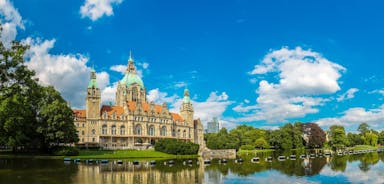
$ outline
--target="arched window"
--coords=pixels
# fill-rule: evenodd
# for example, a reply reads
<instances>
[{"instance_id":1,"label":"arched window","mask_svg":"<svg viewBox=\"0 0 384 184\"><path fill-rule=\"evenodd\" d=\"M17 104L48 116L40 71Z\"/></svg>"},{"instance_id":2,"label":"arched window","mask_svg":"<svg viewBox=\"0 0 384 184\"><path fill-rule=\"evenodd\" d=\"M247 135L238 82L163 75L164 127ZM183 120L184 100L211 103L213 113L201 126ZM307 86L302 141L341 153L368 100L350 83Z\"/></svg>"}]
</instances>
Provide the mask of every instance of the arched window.
<instances>
[{"instance_id":1,"label":"arched window","mask_svg":"<svg viewBox=\"0 0 384 184\"><path fill-rule=\"evenodd\" d=\"M161 128L160 135L162 136L166 136L167 130L166 131L166 126L164 126Z\"/></svg>"},{"instance_id":2,"label":"arched window","mask_svg":"<svg viewBox=\"0 0 384 184\"><path fill-rule=\"evenodd\" d=\"M154 136L155 134L155 127L152 125L151 125L148 130L148 134L151 136Z\"/></svg>"},{"instance_id":3,"label":"arched window","mask_svg":"<svg viewBox=\"0 0 384 184\"><path fill-rule=\"evenodd\" d=\"M180 137L180 129L178 129L177 133L177 137Z\"/></svg>"},{"instance_id":4,"label":"arched window","mask_svg":"<svg viewBox=\"0 0 384 184\"><path fill-rule=\"evenodd\" d=\"M123 124L120 128L120 135L125 135L125 126Z\"/></svg>"},{"instance_id":5,"label":"arched window","mask_svg":"<svg viewBox=\"0 0 384 184\"><path fill-rule=\"evenodd\" d=\"M116 135L116 125L112 125L111 129L111 133L112 135Z\"/></svg>"},{"instance_id":6,"label":"arched window","mask_svg":"<svg viewBox=\"0 0 384 184\"><path fill-rule=\"evenodd\" d=\"M85 133L83 129L82 134L83 136Z\"/></svg>"},{"instance_id":7,"label":"arched window","mask_svg":"<svg viewBox=\"0 0 384 184\"><path fill-rule=\"evenodd\" d=\"M140 124L139 124L135 126L135 132L134 130L135 135L141 135L142 131L142 128Z\"/></svg>"},{"instance_id":8,"label":"arched window","mask_svg":"<svg viewBox=\"0 0 384 184\"><path fill-rule=\"evenodd\" d=\"M96 134L96 130L94 129L92 129L92 135L95 135Z\"/></svg>"},{"instance_id":9,"label":"arched window","mask_svg":"<svg viewBox=\"0 0 384 184\"><path fill-rule=\"evenodd\" d=\"M186 130L184 130L183 133L183 138L186 138Z\"/></svg>"},{"instance_id":10,"label":"arched window","mask_svg":"<svg viewBox=\"0 0 384 184\"><path fill-rule=\"evenodd\" d=\"M107 125L103 125L102 128L102 133L103 135L107 134Z\"/></svg>"}]
</instances>

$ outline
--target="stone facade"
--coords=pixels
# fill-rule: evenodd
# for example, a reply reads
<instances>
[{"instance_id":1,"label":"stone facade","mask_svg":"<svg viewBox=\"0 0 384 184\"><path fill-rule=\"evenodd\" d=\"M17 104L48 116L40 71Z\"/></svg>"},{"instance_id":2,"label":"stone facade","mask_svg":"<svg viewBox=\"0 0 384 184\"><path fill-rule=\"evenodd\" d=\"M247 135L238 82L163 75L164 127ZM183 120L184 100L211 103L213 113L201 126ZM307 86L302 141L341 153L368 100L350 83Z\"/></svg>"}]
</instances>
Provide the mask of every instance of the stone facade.
<instances>
[{"instance_id":1,"label":"stone facade","mask_svg":"<svg viewBox=\"0 0 384 184\"><path fill-rule=\"evenodd\" d=\"M160 105L153 102L147 102L146 93L146 89L142 80L137 74L133 59L130 57L128 61L128 65L123 79L119 81L116 94L116 103L113 105L104 105L100 107L100 90L97 85L96 78L96 72L92 69L89 84L87 90L86 105L86 109L82 110L74 110L75 118L75 125L77 129L80 141L77 145L87 147L102 147L105 149L145 149L150 147L159 139L166 138L170 138L193 142L202 145L203 143L203 127L200 119L194 119L194 112L192 104L190 100L189 93L187 89L184 92L183 102L180 109L180 113L169 112L166 102Z\"/></svg>"}]
</instances>

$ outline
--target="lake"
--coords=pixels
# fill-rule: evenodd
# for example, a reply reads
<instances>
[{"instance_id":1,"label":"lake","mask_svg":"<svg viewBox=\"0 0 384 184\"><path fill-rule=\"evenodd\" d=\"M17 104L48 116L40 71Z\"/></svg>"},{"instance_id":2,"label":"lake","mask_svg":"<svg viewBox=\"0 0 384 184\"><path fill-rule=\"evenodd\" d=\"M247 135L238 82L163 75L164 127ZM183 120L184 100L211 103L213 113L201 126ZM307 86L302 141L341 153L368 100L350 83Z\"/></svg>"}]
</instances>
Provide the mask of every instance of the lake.
<instances>
[{"instance_id":1,"label":"lake","mask_svg":"<svg viewBox=\"0 0 384 184\"><path fill-rule=\"evenodd\" d=\"M212 160L210 164L204 164L203 159L194 159L192 164L188 164L187 160L174 160L175 164L169 164L167 160L157 160L155 165L151 165L149 161L140 161L138 165L134 165L130 160L123 160L123 164L118 164L111 160L106 164L96 163L88 164L83 161L79 163L69 162L65 163L63 160L45 159L21 158L0 158L0 183L12 184L25 183L40 183L75 184L79 183L83 184L90 183L94 184L103 183L113 183L117 184L124 183L175 183L179 184L190 183L269 183L273 184L280 183L384 183L384 153L371 152L373 153L326 157L288 159L281 161L277 160L275 155L268 154L248 155L241 155L244 162L240 163L235 160L230 160L226 163L220 163L219 160ZM255 163L250 160L255 157L259 157L260 161ZM274 156L271 162L264 160L268 156Z\"/></svg>"}]
</instances>

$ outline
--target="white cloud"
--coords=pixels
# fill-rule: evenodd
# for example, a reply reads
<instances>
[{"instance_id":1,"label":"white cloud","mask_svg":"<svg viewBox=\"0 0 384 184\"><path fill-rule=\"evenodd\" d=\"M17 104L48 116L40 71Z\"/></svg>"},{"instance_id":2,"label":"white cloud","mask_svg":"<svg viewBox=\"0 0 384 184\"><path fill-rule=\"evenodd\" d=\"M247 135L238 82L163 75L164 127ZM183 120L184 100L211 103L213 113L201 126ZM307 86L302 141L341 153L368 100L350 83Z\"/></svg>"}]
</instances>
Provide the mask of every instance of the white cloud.
<instances>
[{"instance_id":1,"label":"white cloud","mask_svg":"<svg viewBox=\"0 0 384 184\"><path fill-rule=\"evenodd\" d=\"M384 123L384 105L380 106L382 107L371 109L367 109L359 107L351 108L343 112L341 117L324 118L317 121L316 123L320 126L324 128L328 127L332 125L342 125L349 129L356 127L361 123L365 122L371 126L371 128L377 128L382 129L384 128L382 124L383 121Z\"/></svg>"},{"instance_id":2,"label":"white cloud","mask_svg":"<svg viewBox=\"0 0 384 184\"><path fill-rule=\"evenodd\" d=\"M357 88L350 88L350 89L341 95L336 99L338 102L344 101L345 100L354 98L354 94L359 91Z\"/></svg>"},{"instance_id":3,"label":"white cloud","mask_svg":"<svg viewBox=\"0 0 384 184\"><path fill-rule=\"evenodd\" d=\"M108 16L114 15L113 14L113 6L121 4L124 1L122 0L86 0L84 4L80 7L80 13L82 18L86 18L85 17L89 18L93 21L95 21L105 15Z\"/></svg>"},{"instance_id":4,"label":"white cloud","mask_svg":"<svg viewBox=\"0 0 384 184\"><path fill-rule=\"evenodd\" d=\"M254 75L262 75L270 73L274 74L274 77L279 79L277 83L273 83L263 79L259 83L259 88L255 91L258 95L256 100L258 104L246 106L242 103L234 108L235 111L245 113L244 117L236 119L242 121L248 122L252 121L265 120L269 122L281 122L287 119L292 118L304 117L308 114L313 114L319 111L316 107L324 104L328 100L318 96L336 93L340 88L338 81L342 72L346 70L344 67L330 61L322 56L318 53L310 50L304 50L299 47L291 50L287 48L283 48L269 53L264 57L260 64L255 66L249 74Z\"/></svg>"},{"instance_id":5,"label":"white cloud","mask_svg":"<svg viewBox=\"0 0 384 184\"><path fill-rule=\"evenodd\" d=\"M127 65L114 65L110 67L110 70L118 72L124 75L127 67Z\"/></svg>"},{"instance_id":6,"label":"white cloud","mask_svg":"<svg viewBox=\"0 0 384 184\"><path fill-rule=\"evenodd\" d=\"M24 29L24 23L21 16L17 10L9 0L0 0L0 23L3 29L3 30L1 34L1 41L6 44L4 45L7 47L11 46L10 45L11 41L15 40L17 33L17 29Z\"/></svg>"},{"instance_id":7,"label":"white cloud","mask_svg":"<svg viewBox=\"0 0 384 184\"><path fill-rule=\"evenodd\" d=\"M30 46L30 48L26 54L26 64L30 70L31 69L35 71L40 83L43 85L52 85L61 93L63 97L71 103L72 107L83 108L85 104L86 88L89 81L91 68L87 67L86 64L88 62L89 58L81 54L50 54L49 52L54 46L56 40L49 40L33 39L29 37L22 41ZM106 88L109 83L109 75L105 72L97 73L97 78L98 84L102 91Z\"/></svg>"},{"instance_id":8,"label":"white cloud","mask_svg":"<svg viewBox=\"0 0 384 184\"><path fill-rule=\"evenodd\" d=\"M374 94L374 93L382 95L384 95L384 89L377 89L379 90L374 90L369 92L369 94Z\"/></svg>"},{"instance_id":9,"label":"white cloud","mask_svg":"<svg viewBox=\"0 0 384 184\"><path fill-rule=\"evenodd\" d=\"M168 96L168 93L164 92L162 92L157 88L155 89L151 89L153 90L148 91L147 99L149 102L153 102L157 104L161 104L165 102L172 105L173 104L174 104L179 97L175 94L171 96Z\"/></svg>"},{"instance_id":10,"label":"white cloud","mask_svg":"<svg viewBox=\"0 0 384 184\"><path fill-rule=\"evenodd\" d=\"M118 82L114 82L112 86L106 86L106 87L101 89L101 100L102 104L109 104L110 102L114 104L116 96L116 94L117 86Z\"/></svg>"},{"instance_id":11,"label":"white cloud","mask_svg":"<svg viewBox=\"0 0 384 184\"><path fill-rule=\"evenodd\" d=\"M182 81L180 82L176 82L173 84L175 88L180 88L188 86L187 85L187 83Z\"/></svg>"}]
</instances>

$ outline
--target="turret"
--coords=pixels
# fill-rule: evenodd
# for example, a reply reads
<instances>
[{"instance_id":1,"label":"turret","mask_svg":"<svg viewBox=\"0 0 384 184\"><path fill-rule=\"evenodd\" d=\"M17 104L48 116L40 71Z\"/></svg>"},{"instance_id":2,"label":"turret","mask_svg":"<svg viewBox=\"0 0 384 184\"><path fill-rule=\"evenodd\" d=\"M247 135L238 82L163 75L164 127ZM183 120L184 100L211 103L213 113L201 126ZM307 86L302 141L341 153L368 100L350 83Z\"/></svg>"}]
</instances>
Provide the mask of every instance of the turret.
<instances>
[{"instance_id":1,"label":"turret","mask_svg":"<svg viewBox=\"0 0 384 184\"><path fill-rule=\"evenodd\" d=\"M88 83L86 102L86 118L89 119L97 119L99 118L100 106L100 90L98 87L96 79L96 73L94 69L91 70L89 85Z\"/></svg>"},{"instance_id":2,"label":"turret","mask_svg":"<svg viewBox=\"0 0 384 184\"><path fill-rule=\"evenodd\" d=\"M192 104L190 100L190 96L189 91L190 90L186 89L184 91L184 96L182 104L180 109L180 113L183 118L186 122L188 124L193 126L193 116L194 112Z\"/></svg>"}]
</instances>

